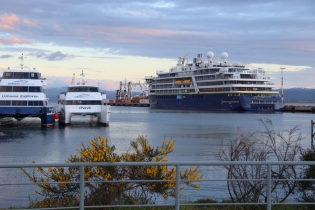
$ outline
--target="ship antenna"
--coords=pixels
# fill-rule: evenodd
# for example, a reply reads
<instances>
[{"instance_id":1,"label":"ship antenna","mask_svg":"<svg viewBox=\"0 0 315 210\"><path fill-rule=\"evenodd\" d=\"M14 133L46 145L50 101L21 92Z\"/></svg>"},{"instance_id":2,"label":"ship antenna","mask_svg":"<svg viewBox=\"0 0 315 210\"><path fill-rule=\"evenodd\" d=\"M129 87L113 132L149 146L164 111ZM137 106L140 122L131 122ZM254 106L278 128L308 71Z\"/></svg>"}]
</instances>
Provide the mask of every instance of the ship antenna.
<instances>
[{"instance_id":1,"label":"ship antenna","mask_svg":"<svg viewBox=\"0 0 315 210\"><path fill-rule=\"evenodd\" d=\"M85 76L83 72L83 69L81 74L80 74L82 77L82 82L81 82L83 86L85 84L84 77Z\"/></svg>"},{"instance_id":2,"label":"ship antenna","mask_svg":"<svg viewBox=\"0 0 315 210\"><path fill-rule=\"evenodd\" d=\"M281 70L281 91L282 101L284 99L283 88L283 70L286 68L282 67L280 68Z\"/></svg>"},{"instance_id":3,"label":"ship antenna","mask_svg":"<svg viewBox=\"0 0 315 210\"><path fill-rule=\"evenodd\" d=\"M18 59L21 59L21 64L20 65L22 70L24 66L23 61L23 53L22 56L18 57Z\"/></svg>"},{"instance_id":4,"label":"ship antenna","mask_svg":"<svg viewBox=\"0 0 315 210\"><path fill-rule=\"evenodd\" d=\"M75 73L73 73L72 82L71 80L71 85L74 85L75 77Z\"/></svg>"}]
</instances>

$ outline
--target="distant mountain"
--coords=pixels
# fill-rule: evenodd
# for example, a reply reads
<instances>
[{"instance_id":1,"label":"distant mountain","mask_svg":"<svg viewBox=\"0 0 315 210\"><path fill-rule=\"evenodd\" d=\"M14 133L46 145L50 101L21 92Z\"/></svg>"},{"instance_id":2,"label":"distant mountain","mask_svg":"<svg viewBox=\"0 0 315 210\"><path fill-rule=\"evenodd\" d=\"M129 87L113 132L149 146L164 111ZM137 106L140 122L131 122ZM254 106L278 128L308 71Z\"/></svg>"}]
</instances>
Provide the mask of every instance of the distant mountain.
<instances>
[{"instance_id":1,"label":"distant mountain","mask_svg":"<svg viewBox=\"0 0 315 210\"><path fill-rule=\"evenodd\" d=\"M315 89L294 88L293 88L289 89L284 89L284 98L285 102L300 101L315 101ZM66 91L66 87L61 87L63 88L47 88L46 90L46 94L49 99L49 101L54 102L56 102L59 94L60 92L64 92ZM116 91L111 91L101 90L102 92L106 92L107 98L108 99L114 99L115 97ZM135 92L134 91L133 95L139 94Z\"/></svg>"},{"instance_id":2,"label":"distant mountain","mask_svg":"<svg viewBox=\"0 0 315 210\"><path fill-rule=\"evenodd\" d=\"M66 92L67 87L64 87L60 88L48 88L44 89L46 90L46 95L48 99L49 97L49 102L51 102L56 103L58 98L58 96L60 93L61 92ZM106 98L109 99L114 99L116 94L116 91L111 91L101 90L101 92L106 92ZM139 94L138 92L133 92L132 96Z\"/></svg>"},{"instance_id":3,"label":"distant mountain","mask_svg":"<svg viewBox=\"0 0 315 210\"><path fill-rule=\"evenodd\" d=\"M284 100L285 102L300 101L315 101L315 89L297 88L293 88L289 89L285 89L283 90L284 96Z\"/></svg>"}]
</instances>

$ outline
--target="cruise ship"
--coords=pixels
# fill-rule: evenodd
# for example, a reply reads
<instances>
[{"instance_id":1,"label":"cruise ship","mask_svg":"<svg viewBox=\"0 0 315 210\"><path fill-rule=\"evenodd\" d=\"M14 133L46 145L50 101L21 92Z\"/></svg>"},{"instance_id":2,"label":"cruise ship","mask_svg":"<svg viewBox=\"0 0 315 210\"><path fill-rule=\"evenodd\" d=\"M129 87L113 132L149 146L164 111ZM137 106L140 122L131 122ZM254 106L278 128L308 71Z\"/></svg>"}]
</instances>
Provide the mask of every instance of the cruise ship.
<instances>
[{"instance_id":1,"label":"cruise ship","mask_svg":"<svg viewBox=\"0 0 315 210\"><path fill-rule=\"evenodd\" d=\"M149 86L149 99L151 108L164 109L195 110L232 111L280 111L284 109L283 95L274 90L275 85L262 69L251 70L242 65L236 63L232 64L227 63L228 55L226 52L221 53L221 59L215 59L214 52L208 51L205 56L198 54L193 60L193 62L188 62L188 56L180 56L176 66L172 68L167 72L163 71L157 71L157 77L149 76L145 77L146 82Z\"/></svg>"},{"instance_id":2,"label":"cruise ship","mask_svg":"<svg viewBox=\"0 0 315 210\"><path fill-rule=\"evenodd\" d=\"M72 83L67 88L67 92L61 92L58 97L59 111L58 110L59 116L59 124L62 124L66 126L70 125L72 116L76 115L85 116L90 116L91 118L96 117L98 118L98 123L103 126L109 126L110 110L110 105L105 105L103 100L106 100L106 92L100 92L98 86L88 85L84 79L84 74L82 70L82 81L75 84L75 78L73 74Z\"/></svg>"},{"instance_id":3,"label":"cruise ship","mask_svg":"<svg viewBox=\"0 0 315 210\"><path fill-rule=\"evenodd\" d=\"M54 126L54 107L48 105L48 100L45 93L46 79L41 77L41 73L35 69L31 69L23 65L23 58L24 60L23 54L20 58L21 62L20 66L12 69L9 68L3 71L2 79L1 77L0 82L0 119L14 118L18 121L22 120L29 117L37 117L41 119L42 126L46 127L50 127Z\"/></svg>"}]
</instances>

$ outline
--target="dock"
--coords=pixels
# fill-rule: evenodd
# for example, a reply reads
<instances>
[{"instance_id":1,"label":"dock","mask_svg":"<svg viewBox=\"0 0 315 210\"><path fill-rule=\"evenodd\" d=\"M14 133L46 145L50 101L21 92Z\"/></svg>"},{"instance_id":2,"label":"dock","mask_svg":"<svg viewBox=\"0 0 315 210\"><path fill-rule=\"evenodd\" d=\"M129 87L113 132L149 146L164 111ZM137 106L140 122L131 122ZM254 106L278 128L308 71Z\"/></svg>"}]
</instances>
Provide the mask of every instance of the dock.
<instances>
[{"instance_id":1,"label":"dock","mask_svg":"<svg viewBox=\"0 0 315 210\"><path fill-rule=\"evenodd\" d=\"M315 113L315 106L297 105L285 105L283 111L286 112L304 112ZM150 104L148 103L120 103L108 102L103 104L106 104L104 105L119 106L125 106L142 107L150 107Z\"/></svg>"},{"instance_id":2,"label":"dock","mask_svg":"<svg viewBox=\"0 0 315 210\"><path fill-rule=\"evenodd\" d=\"M285 105L284 108L284 112L306 112L315 113L315 106L311 106L295 105Z\"/></svg>"},{"instance_id":3,"label":"dock","mask_svg":"<svg viewBox=\"0 0 315 210\"><path fill-rule=\"evenodd\" d=\"M109 103L104 103L105 105L116 106L126 106L141 107L150 107L150 104L148 103L119 103L111 102L113 103L107 102Z\"/></svg>"}]
</instances>

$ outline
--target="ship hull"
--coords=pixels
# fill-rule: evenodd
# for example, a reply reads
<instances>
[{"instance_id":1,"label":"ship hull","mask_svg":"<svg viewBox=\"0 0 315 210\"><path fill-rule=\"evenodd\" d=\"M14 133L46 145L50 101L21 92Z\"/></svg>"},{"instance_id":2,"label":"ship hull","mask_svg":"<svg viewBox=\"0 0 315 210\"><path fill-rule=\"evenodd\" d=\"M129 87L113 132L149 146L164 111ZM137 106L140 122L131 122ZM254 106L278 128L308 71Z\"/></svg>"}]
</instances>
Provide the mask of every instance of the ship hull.
<instances>
[{"instance_id":1,"label":"ship hull","mask_svg":"<svg viewBox=\"0 0 315 210\"><path fill-rule=\"evenodd\" d=\"M222 111L283 111L283 104L281 96L263 97L256 97L247 95L235 94L178 94L176 95L150 95L150 107L154 109L167 109L190 110L199 110Z\"/></svg>"},{"instance_id":2,"label":"ship hull","mask_svg":"<svg viewBox=\"0 0 315 210\"><path fill-rule=\"evenodd\" d=\"M54 112L54 107L50 106L36 107L35 105L34 107L30 106L15 106L17 107L11 106L1 106L0 117L1 118L13 117L14 118L19 121L29 117L37 117L41 119L43 128L44 127L53 127L55 123L53 118Z\"/></svg>"}]
</instances>

